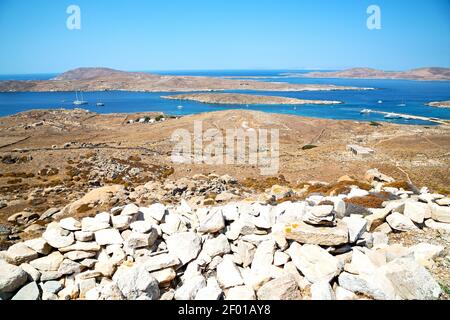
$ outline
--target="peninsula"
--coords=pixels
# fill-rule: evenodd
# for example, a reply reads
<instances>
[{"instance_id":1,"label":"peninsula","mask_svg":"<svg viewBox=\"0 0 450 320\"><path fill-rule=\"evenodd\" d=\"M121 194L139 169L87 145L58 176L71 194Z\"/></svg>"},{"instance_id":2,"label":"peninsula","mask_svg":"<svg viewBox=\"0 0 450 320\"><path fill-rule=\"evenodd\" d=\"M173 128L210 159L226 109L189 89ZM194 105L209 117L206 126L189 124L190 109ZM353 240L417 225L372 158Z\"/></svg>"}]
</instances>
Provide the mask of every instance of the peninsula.
<instances>
[{"instance_id":1,"label":"peninsula","mask_svg":"<svg viewBox=\"0 0 450 320\"><path fill-rule=\"evenodd\" d=\"M432 67L427 68L418 68L405 71L386 71L369 68L353 68L341 71L325 72L320 71L305 73L283 73L282 76L286 76L293 77L291 76L311 78L343 78L366 79L402 79L411 80L434 81L441 81L450 80L450 68Z\"/></svg>"},{"instance_id":2,"label":"peninsula","mask_svg":"<svg viewBox=\"0 0 450 320\"><path fill-rule=\"evenodd\" d=\"M273 96L269 96L246 94L224 93L196 93L192 94L184 94L165 96L161 98L177 100L184 100L195 101L203 103L220 104L236 104L243 105L250 104L273 105L292 105L315 104L329 105L332 104L338 104L342 103L341 101L319 100L307 100L287 97Z\"/></svg>"},{"instance_id":3,"label":"peninsula","mask_svg":"<svg viewBox=\"0 0 450 320\"><path fill-rule=\"evenodd\" d=\"M344 90L371 90L374 88L365 88L349 86L324 85L320 84L294 84L274 82L266 82L251 80L233 80L213 77L197 76L181 76L150 74L139 72L128 72L105 68L79 68L64 73L50 80L22 81L0 81L0 92L51 92L55 91L59 92L70 91L110 91L114 90L123 91L148 92L181 92L204 91L241 90L274 91L321 91Z\"/></svg>"},{"instance_id":4,"label":"peninsula","mask_svg":"<svg viewBox=\"0 0 450 320\"><path fill-rule=\"evenodd\" d=\"M436 102L433 102L427 103L427 106L435 107L440 108L450 108L450 101L440 101Z\"/></svg>"}]
</instances>

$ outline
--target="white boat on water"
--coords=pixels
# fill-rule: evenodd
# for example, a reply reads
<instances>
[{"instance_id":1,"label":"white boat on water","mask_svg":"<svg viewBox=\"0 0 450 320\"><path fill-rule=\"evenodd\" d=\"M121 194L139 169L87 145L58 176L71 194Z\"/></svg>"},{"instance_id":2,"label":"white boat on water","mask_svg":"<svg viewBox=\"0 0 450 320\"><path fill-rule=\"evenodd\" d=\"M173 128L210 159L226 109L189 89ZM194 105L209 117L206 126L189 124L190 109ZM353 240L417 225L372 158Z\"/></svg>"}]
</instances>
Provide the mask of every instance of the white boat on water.
<instances>
[{"instance_id":1,"label":"white boat on water","mask_svg":"<svg viewBox=\"0 0 450 320\"><path fill-rule=\"evenodd\" d=\"M397 119L402 118L401 115L396 114L392 113L389 113L385 115L384 118L391 119Z\"/></svg>"},{"instance_id":2,"label":"white boat on water","mask_svg":"<svg viewBox=\"0 0 450 320\"><path fill-rule=\"evenodd\" d=\"M382 104L384 102L382 100L378 100L378 104Z\"/></svg>"},{"instance_id":3,"label":"white boat on water","mask_svg":"<svg viewBox=\"0 0 450 320\"><path fill-rule=\"evenodd\" d=\"M81 90L80 92L81 96L81 100L79 100L78 93L76 90L76 100L74 101L73 102L74 105L83 105L88 104L88 102L83 100L83 96Z\"/></svg>"},{"instance_id":4,"label":"white boat on water","mask_svg":"<svg viewBox=\"0 0 450 320\"><path fill-rule=\"evenodd\" d=\"M184 106L180 105L176 107L179 109L183 109L183 107Z\"/></svg>"},{"instance_id":5,"label":"white boat on water","mask_svg":"<svg viewBox=\"0 0 450 320\"><path fill-rule=\"evenodd\" d=\"M364 109L359 112L362 113L367 114L373 112L369 109Z\"/></svg>"},{"instance_id":6,"label":"white boat on water","mask_svg":"<svg viewBox=\"0 0 450 320\"><path fill-rule=\"evenodd\" d=\"M105 104L101 102L99 102L95 104L97 105L95 106L104 106Z\"/></svg>"}]
</instances>

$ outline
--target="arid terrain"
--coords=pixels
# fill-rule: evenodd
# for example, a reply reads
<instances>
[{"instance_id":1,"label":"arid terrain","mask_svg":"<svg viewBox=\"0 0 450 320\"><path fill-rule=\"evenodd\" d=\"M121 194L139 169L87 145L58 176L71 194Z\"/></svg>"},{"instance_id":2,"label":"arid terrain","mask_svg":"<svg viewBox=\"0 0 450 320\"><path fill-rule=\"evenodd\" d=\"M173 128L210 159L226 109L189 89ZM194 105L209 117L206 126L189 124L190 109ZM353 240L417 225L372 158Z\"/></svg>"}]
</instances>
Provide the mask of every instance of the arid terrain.
<instances>
[{"instance_id":1,"label":"arid terrain","mask_svg":"<svg viewBox=\"0 0 450 320\"><path fill-rule=\"evenodd\" d=\"M246 130L262 128L266 129L277 128L280 133L280 169L276 178L282 177L293 185L312 180L331 182L344 175L362 177L369 168L377 168L401 181L409 179L417 186L427 186L439 193L450 194L449 168L450 130L448 126L406 126L383 123L360 123L353 121L339 121L272 114L253 111L232 110L200 114L178 118L166 118L164 122L148 123L126 123L146 117L155 117L155 114L118 114L102 115L80 110L55 110L51 111L32 111L2 118L0 122L0 145L1 199L6 206L0 210L0 223L6 223L7 216L26 209L41 213L51 207L62 206L93 188L110 183L120 183L131 187L149 181L190 177L196 174L228 174L242 181L246 178L268 179L261 175L258 166L244 165L177 164L172 162L170 156L175 143L170 140L175 129L186 129L192 133L194 121L202 121L204 131L210 128L217 128L225 133L225 129L242 128ZM375 152L369 157L359 157L346 149L350 143L372 148Z\"/></svg>"},{"instance_id":2,"label":"arid terrain","mask_svg":"<svg viewBox=\"0 0 450 320\"><path fill-rule=\"evenodd\" d=\"M271 96L267 96L244 94L222 93L196 93L192 94L184 94L165 96L161 98L177 100L186 100L195 101L203 103L224 104L247 104L284 105L319 104L326 105L343 103L339 101L319 100L308 100L285 97Z\"/></svg>"},{"instance_id":3,"label":"arid terrain","mask_svg":"<svg viewBox=\"0 0 450 320\"><path fill-rule=\"evenodd\" d=\"M68 110L35 110L0 118L0 246L2 269L2 294L5 299L137 299L128 290L129 277L143 262L169 258L175 253L178 258L150 267L152 287L141 294L147 299L200 299L204 291L208 291L204 277L217 277L219 285L214 286L214 298L255 299L448 299L450 286L448 232L450 127L446 126L406 126L383 123L327 120L250 111L230 110L180 117L171 117L155 113L100 115L80 109ZM175 142L170 140L176 128L192 132L200 122L203 132L212 128L224 133L229 129L240 129L249 134L255 129L279 129L280 171L272 176L262 176L258 165L219 165L174 163L171 157ZM191 275L187 262L196 257L202 247L198 233L214 234L221 230L226 233L209 240L237 251L234 259L199 255L196 261L204 266ZM320 262L334 286L328 284L318 292L315 273L301 263L302 249L306 258L320 253ZM125 249L133 247L132 256L118 247L111 259L108 254L103 261L88 258L124 242ZM364 257L383 254L385 259L368 271L357 262ZM58 285L57 294L39 288L34 277L27 285L26 272L45 283ZM386 272L390 282L367 282L362 288L358 281L367 281L373 272ZM275 273L254 280L248 271L271 270ZM279 213L276 225L266 218L264 207ZM201 282L202 290L185 292L191 285L190 279ZM262 252L267 252L275 266L260 263ZM413 294L403 289L403 282L416 289ZM236 221L226 226L223 215ZM159 224L163 238L151 226ZM43 251L37 247L43 240L47 250ZM277 294L280 281L285 292ZM237 210L234 217L224 208ZM56 259L56 265L40 265ZM228 282L233 273L239 281ZM258 154L268 150L260 147L256 150ZM412 273L421 273L420 277L410 277ZM114 291L102 292L112 285ZM399 285L392 291L391 283ZM245 283L243 287L230 288Z\"/></svg>"},{"instance_id":4,"label":"arid terrain","mask_svg":"<svg viewBox=\"0 0 450 320\"><path fill-rule=\"evenodd\" d=\"M345 86L326 85L314 84L294 84L271 82L261 82L250 80L230 80L221 78L190 76L172 76L133 72L120 71L106 68L79 68L64 73L51 80L21 81L0 81L0 92L50 92L73 91L77 90L84 91L106 91L115 90L145 92L181 92L204 91L239 90L285 91L311 91L350 90L369 90L372 88L364 88Z\"/></svg>"},{"instance_id":5,"label":"arid terrain","mask_svg":"<svg viewBox=\"0 0 450 320\"><path fill-rule=\"evenodd\" d=\"M411 80L434 81L450 80L450 68L419 68L406 71L385 71L369 68L353 68L347 70L328 72L312 72L294 75L299 76L313 78L344 78L377 79L404 79ZM294 74L288 73L290 74L282 74L285 76L292 76Z\"/></svg>"},{"instance_id":6,"label":"arid terrain","mask_svg":"<svg viewBox=\"0 0 450 320\"><path fill-rule=\"evenodd\" d=\"M431 102L427 104L428 106L440 108L450 108L450 101L438 101L436 102Z\"/></svg>"}]
</instances>

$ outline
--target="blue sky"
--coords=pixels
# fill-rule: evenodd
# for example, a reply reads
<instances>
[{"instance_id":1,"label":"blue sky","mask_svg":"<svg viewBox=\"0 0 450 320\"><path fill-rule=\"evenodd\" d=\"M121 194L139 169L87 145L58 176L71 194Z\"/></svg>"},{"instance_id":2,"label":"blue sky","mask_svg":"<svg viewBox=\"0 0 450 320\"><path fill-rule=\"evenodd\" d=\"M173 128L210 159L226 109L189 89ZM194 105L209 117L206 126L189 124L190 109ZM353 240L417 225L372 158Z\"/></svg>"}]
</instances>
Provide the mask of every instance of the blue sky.
<instances>
[{"instance_id":1,"label":"blue sky","mask_svg":"<svg viewBox=\"0 0 450 320\"><path fill-rule=\"evenodd\" d=\"M105 0L0 0L0 74L61 72L79 66L103 66L127 70L259 69L338 69L360 66L397 70L426 66L450 67L450 0L206 0L129 0L125 1ZM66 9L71 3L81 7L81 30L67 30L66 25ZM366 26L367 15L366 10L372 3L381 7L382 30L369 30Z\"/></svg>"}]
</instances>

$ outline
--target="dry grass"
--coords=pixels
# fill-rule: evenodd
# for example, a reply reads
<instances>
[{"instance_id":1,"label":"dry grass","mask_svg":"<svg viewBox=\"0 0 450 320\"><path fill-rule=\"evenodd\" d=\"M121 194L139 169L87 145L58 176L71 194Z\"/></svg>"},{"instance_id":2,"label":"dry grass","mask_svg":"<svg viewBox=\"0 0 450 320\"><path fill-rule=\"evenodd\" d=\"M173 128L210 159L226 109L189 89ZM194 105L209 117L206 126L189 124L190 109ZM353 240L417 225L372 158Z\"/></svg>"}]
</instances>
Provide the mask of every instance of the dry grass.
<instances>
[{"instance_id":1,"label":"dry grass","mask_svg":"<svg viewBox=\"0 0 450 320\"><path fill-rule=\"evenodd\" d=\"M388 183L383 186L386 187L391 187L399 189L403 189L406 191L412 191L411 185L406 181L393 181L395 182Z\"/></svg>"},{"instance_id":2,"label":"dry grass","mask_svg":"<svg viewBox=\"0 0 450 320\"><path fill-rule=\"evenodd\" d=\"M379 197L372 195L367 195L369 196L350 198L352 199L345 199L344 202L349 203L367 208L383 208L382 204L385 200Z\"/></svg>"},{"instance_id":3,"label":"dry grass","mask_svg":"<svg viewBox=\"0 0 450 320\"><path fill-rule=\"evenodd\" d=\"M265 179L245 178L241 183L242 186L251 189L256 190L262 192L272 187L273 185L290 186L290 182L287 181L283 175L281 175L277 177L269 177Z\"/></svg>"},{"instance_id":4,"label":"dry grass","mask_svg":"<svg viewBox=\"0 0 450 320\"><path fill-rule=\"evenodd\" d=\"M312 193L317 193L325 195L329 195L331 196L339 194L347 194L351 191L351 186L356 186L361 189L368 191L372 188L370 184L364 182L352 181L343 181L327 185L321 184L317 184L309 187L307 191L307 195L314 194Z\"/></svg>"}]
</instances>

